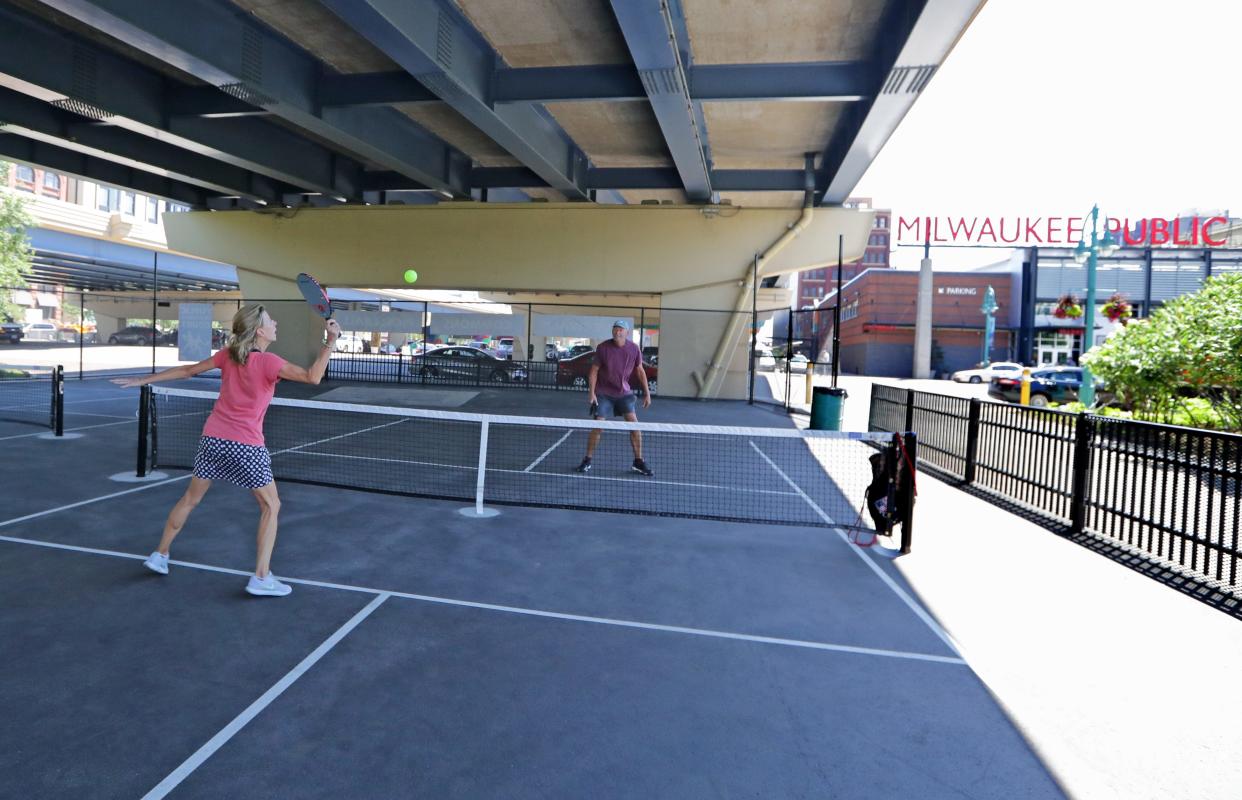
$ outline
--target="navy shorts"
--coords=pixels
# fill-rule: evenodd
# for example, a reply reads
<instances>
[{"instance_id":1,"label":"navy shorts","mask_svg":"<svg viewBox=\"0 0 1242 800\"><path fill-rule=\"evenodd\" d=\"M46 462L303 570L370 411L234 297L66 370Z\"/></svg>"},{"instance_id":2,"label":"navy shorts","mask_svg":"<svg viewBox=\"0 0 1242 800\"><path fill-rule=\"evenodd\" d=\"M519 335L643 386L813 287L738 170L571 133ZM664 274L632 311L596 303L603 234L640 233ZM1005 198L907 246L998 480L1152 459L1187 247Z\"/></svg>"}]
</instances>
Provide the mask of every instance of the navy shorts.
<instances>
[{"instance_id":1,"label":"navy shorts","mask_svg":"<svg viewBox=\"0 0 1242 800\"><path fill-rule=\"evenodd\" d=\"M596 413L597 417L606 418L617 416L623 416L627 414L636 412L637 406L637 395L632 393L619 397L614 397L597 393L598 408Z\"/></svg>"},{"instance_id":2,"label":"navy shorts","mask_svg":"<svg viewBox=\"0 0 1242 800\"><path fill-rule=\"evenodd\" d=\"M241 443L209 436L202 436L195 458L193 476L207 480L221 480L250 489L257 489L273 482L270 453L265 447Z\"/></svg>"}]
</instances>

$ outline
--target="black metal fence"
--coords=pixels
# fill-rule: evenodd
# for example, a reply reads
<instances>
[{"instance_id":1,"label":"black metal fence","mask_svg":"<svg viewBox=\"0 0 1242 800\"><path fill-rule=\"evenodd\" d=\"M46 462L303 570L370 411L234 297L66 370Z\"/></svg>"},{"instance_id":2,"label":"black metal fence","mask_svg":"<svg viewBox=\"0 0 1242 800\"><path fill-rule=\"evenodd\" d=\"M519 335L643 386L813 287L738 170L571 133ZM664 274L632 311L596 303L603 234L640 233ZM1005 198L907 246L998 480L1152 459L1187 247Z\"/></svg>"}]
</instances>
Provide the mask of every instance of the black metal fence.
<instances>
[{"instance_id":1,"label":"black metal fence","mask_svg":"<svg viewBox=\"0 0 1242 800\"><path fill-rule=\"evenodd\" d=\"M926 469L1000 500L1020 506L1072 533L1092 536L1166 568L1208 590L1227 596L1221 604L1234 613L1242 612L1242 435L960 398L875 384L872 389L869 431L914 431L919 437L919 459Z\"/></svg>"},{"instance_id":2,"label":"black metal fence","mask_svg":"<svg viewBox=\"0 0 1242 800\"><path fill-rule=\"evenodd\" d=\"M571 391L586 391L588 387L587 365L577 359L573 364L554 361L536 361L438 358L400 352L393 354L334 353L330 358L326 375L327 379L420 385L501 388L530 388ZM648 383L653 395L658 393L658 368L647 365Z\"/></svg>"}]
</instances>

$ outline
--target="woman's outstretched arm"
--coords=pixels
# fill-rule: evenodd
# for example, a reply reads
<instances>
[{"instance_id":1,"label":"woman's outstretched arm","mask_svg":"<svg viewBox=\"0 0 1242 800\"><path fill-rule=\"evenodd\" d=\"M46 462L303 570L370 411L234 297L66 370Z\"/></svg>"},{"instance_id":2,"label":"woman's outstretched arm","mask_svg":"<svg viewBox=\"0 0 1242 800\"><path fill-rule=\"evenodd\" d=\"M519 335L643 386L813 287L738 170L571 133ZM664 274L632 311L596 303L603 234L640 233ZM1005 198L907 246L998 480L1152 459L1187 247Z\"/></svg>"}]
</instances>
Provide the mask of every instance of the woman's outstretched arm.
<instances>
[{"instance_id":1,"label":"woman's outstretched arm","mask_svg":"<svg viewBox=\"0 0 1242 800\"><path fill-rule=\"evenodd\" d=\"M318 385L324 376L336 340L342 332L336 320L327 320L325 324L327 339L318 356L309 369L286 362L280 369L279 376L282 379Z\"/></svg>"},{"instance_id":2,"label":"woman's outstretched arm","mask_svg":"<svg viewBox=\"0 0 1242 800\"><path fill-rule=\"evenodd\" d=\"M194 364L178 366L155 373L140 376L112 379L112 383L127 388L139 387L151 383L189 378L210 370L216 367L211 357Z\"/></svg>"}]
</instances>

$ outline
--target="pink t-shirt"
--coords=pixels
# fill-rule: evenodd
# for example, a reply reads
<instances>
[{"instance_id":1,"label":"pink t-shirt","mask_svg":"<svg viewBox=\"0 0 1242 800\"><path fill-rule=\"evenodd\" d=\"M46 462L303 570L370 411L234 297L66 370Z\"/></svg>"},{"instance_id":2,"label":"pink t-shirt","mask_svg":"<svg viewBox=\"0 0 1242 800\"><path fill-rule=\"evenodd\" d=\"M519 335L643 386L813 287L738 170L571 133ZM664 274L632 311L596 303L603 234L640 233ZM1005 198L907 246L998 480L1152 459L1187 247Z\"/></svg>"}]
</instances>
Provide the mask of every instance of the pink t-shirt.
<instances>
[{"instance_id":1,"label":"pink t-shirt","mask_svg":"<svg viewBox=\"0 0 1242 800\"><path fill-rule=\"evenodd\" d=\"M264 446L263 422L277 382L280 370L286 361L275 354L258 351L251 352L244 367L233 361L225 347L212 355L212 361L221 371L221 390L203 429L203 435L257 446Z\"/></svg>"},{"instance_id":2,"label":"pink t-shirt","mask_svg":"<svg viewBox=\"0 0 1242 800\"><path fill-rule=\"evenodd\" d=\"M596 388L599 393L612 397L622 397L632 393L630 380L641 362L641 352L635 343L627 341L618 347L610 338L596 347L595 363L600 366Z\"/></svg>"}]
</instances>

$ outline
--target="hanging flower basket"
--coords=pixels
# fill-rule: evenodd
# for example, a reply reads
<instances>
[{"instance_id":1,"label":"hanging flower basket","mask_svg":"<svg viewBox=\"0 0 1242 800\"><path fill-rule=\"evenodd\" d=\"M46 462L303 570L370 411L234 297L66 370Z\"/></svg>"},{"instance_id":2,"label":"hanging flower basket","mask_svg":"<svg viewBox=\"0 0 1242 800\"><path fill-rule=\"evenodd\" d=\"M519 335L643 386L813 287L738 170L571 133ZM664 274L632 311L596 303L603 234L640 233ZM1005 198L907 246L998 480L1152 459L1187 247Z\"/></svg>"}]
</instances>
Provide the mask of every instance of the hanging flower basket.
<instances>
[{"instance_id":1,"label":"hanging flower basket","mask_svg":"<svg viewBox=\"0 0 1242 800\"><path fill-rule=\"evenodd\" d=\"M1116 293L1109 297L1101 312L1112 322L1120 322L1124 325L1133 315L1133 307L1121 293Z\"/></svg>"},{"instance_id":2,"label":"hanging flower basket","mask_svg":"<svg viewBox=\"0 0 1242 800\"><path fill-rule=\"evenodd\" d=\"M1060 319L1077 319L1083 316L1083 307L1075 296L1070 294L1061 297L1053 311L1053 316Z\"/></svg>"}]
</instances>

